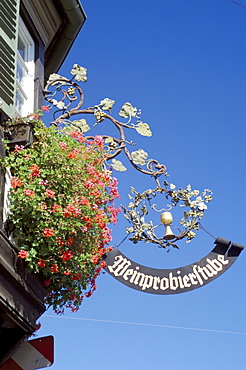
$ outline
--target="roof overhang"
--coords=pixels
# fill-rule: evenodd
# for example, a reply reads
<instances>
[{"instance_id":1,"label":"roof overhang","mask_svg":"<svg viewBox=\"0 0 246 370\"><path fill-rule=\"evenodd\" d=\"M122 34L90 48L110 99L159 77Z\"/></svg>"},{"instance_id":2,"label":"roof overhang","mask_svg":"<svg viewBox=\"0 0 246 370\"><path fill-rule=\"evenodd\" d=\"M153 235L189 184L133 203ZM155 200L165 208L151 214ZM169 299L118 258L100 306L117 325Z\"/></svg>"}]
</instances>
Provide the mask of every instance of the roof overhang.
<instances>
[{"instance_id":1,"label":"roof overhang","mask_svg":"<svg viewBox=\"0 0 246 370\"><path fill-rule=\"evenodd\" d=\"M33 21L38 32L43 42L45 50L45 78L47 79L50 74L58 71L64 61L78 34L86 19L85 13L79 0L51 0L47 1L39 0L23 0L24 5Z\"/></svg>"}]
</instances>

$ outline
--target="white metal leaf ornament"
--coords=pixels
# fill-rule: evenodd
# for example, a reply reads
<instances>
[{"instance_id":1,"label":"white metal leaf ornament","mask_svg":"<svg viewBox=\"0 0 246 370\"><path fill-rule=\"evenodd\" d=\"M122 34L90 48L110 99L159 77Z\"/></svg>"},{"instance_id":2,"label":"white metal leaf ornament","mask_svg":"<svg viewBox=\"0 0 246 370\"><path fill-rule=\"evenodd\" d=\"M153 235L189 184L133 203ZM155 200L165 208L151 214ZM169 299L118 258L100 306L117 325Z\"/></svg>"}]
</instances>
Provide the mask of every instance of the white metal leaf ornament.
<instances>
[{"instance_id":1,"label":"white metal leaf ornament","mask_svg":"<svg viewBox=\"0 0 246 370\"><path fill-rule=\"evenodd\" d=\"M81 131L83 133L85 133L90 130L90 128L85 119L79 119L81 120L76 120L72 121L70 125L71 129L75 129Z\"/></svg>"},{"instance_id":2,"label":"white metal leaf ornament","mask_svg":"<svg viewBox=\"0 0 246 370\"><path fill-rule=\"evenodd\" d=\"M82 67L77 64L74 64L73 67L73 69L69 72L73 75L75 75L75 80L77 81L81 81L86 82L87 80L87 75L86 77L87 69L83 67Z\"/></svg>"},{"instance_id":3,"label":"white metal leaf ornament","mask_svg":"<svg viewBox=\"0 0 246 370\"><path fill-rule=\"evenodd\" d=\"M54 73L53 73L49 75L48 83L49 83L55 80L60 79L59 83L58 81L54 84L58 84L58 83L62 85L65 85L66 83L61 81L62 77L61 75Z\"/></svg>"},{"instance_id":4,"label":"white metal leaf ornament","mask_svg":"<svg viewBox=\"0 0 246 370\"><path fill-rule=\"evenodd\" d=\"M63 101L57 101L56 99L52 99L52 103L53 105L58 107L60 109L64 109L65 107L65 105Z\"/></svg>"},{"instance_id":5,"label":"white metal leaf ornament","mask_svg":"<svg viewBox=\"0 0 246 370\"><path fill-rule=\"evenodd\" d=\"M136 116L137 108L132 106L132 104L128 102L126 102L122 107L120 112L118 113L121 117L126 118L130 117L134 117Z\"/></svg>"},{"instance_id":6,"label":"white metal leaf ornament","mask_svg":"<svg viewBox=\"0 0 246 370\"><path fill-rule=\"evenodd\" d=\"M131 155L134 163L137 164L142 165L142 166L146 164L146 160L148 157L148 153L146 153L143 149L139 149L139 150L132 152Z\"/></svg>"},{"instance_id":7,"label":"white metal leaf ornament","mask_svg":"<svg viewBox=\"0 0 246 370\"><path fill-rule=\"evenodd\" d=\"M121 161L114 159L112 159L112 163L111 166L112 166L114 170L122 172L127 170L127 168L123 165Z\"/></svg>"},{"instance_id":8,"label":"white metal leaf ornament","mask_svg":"<svg viewBox=\"0 0 246 370\"><path fill-rule=\"evenodd\" d=\"M107 144L110 144L114 142L114 139L111 137L107 137L105 140L106 145Z\"/></svg>"},{"instance_id":9,"label":"white metal leaf ornament","mask_svg":"<svg viewBox=\"0 0 246 370\"><path fill-rule=\"evenodd\" d=\"M112 109L113 105L115 102L116 101L108 98L106 98L101 101L100 102L101 108L104 110L110 111Z\"/></svg>"},{"instance_id":10,"label":"white metal leaf ornament","mask_svg":"<svg viewBox=\"0 0 246 370\"><path fill-rule=\"evenodd\" d=\"M149 137L152 136L152 133L148 124L147 123L139 122L135 127L136 130L140 135Z\"/></svg>"}]
</instances>

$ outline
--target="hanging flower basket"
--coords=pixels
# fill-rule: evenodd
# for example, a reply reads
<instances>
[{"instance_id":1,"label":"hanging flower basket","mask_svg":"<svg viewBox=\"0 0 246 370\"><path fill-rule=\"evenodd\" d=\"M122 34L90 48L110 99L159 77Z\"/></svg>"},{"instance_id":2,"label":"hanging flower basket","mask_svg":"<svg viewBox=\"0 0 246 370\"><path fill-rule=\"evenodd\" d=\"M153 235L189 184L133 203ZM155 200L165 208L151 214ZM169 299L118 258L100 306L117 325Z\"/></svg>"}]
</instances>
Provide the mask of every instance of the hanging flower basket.
<instances>
[{"instance_id":1,"label":"hanging flower basket","mask_svg":"<svg viewBox=\"0 0 246 370\"><path fill-rule=\"evenodd\" d=\"M35 140L29 149L16 143L13 151L8 151L6 156L1 161L2 168L11 168L12 175L9 196L10 204L7 227L19 251L18 256L27 263L27 270L33 272L41 274L45 285L48 290L45 302L48 306L52 306L57 313L63 312L65 307L71 308L75 312L85 296L89 297L96 288L95 280L106 263L102 261L102 256L110 249L111 233L107 225L112 222L116 222L119 210L114 207L114 199L119 197L117 189L117 181L104 166L105 159L104 144L102 137L96 136L94 140L86 141L81 133L77 131L69 132L68 128L47 127L40 121L32 121Z\"/></svg>"},{"instance_id":2,"label":"hanging flower basket","mask_svg":"<svg viewBox=\"0 0 246 370\"><path fill-rule=\"evenodd\" d=\"M13 150L16 145L25 147L25 148L30 146L33 141L33 128L31 123L29 124L23 123L19 123L17 124L8 126L8 130L5 133L5 139L9 140L8 145Z\"/></svg>"}]
</instances>

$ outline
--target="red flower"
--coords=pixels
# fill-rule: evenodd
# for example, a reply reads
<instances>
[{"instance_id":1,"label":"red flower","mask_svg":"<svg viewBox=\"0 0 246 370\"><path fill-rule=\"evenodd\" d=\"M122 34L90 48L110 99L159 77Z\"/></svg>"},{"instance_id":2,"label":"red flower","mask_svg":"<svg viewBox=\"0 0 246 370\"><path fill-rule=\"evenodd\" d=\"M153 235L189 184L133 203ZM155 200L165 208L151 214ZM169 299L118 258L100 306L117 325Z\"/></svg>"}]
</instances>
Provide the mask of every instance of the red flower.
<instances>
[{"instance_id":1,"label":"red flower","mask_svg":"<svg viewBox=\"0 0 246 370\"><path fill-rule=\"evenodd\" d=\"M72 159L73 158L77 158L78 152L79 152L78 149L74 149L74 150L68 153L67 156L68 158Z\"/></svg>"},{"instance_id":2,"label":"red flower","mask_svg":"<svg viewBox=\"0 0 246 370\"><path fill-rule=\"evenodd\" d=\"M80 214L82 212L73 205L71 204L67 204L69 205L64 209L63 214L66 218L73 216L74 217L78 217Z\"/></svg>"},{"instance_id":3,"label":"red flower","mask_svg":"<svg viewBox=\"0 0 246 370\"><path fill-rule=\"evenodd\" d=\"M69 237L66 243L68 245L66 246L70 246L74 243L74 239L71 237Z\"/></svg>"},{"instance_id":4,"label":"red flower","mask_svg":"<svg viewBox=\"0 0 246 370\"><path fill-rule=\"evenodd\" d=\"M59 257L61 258L65 261L67 261L71 259L72 257L73 259L74 253L72 251L68 250L68 251L61 253L63 254Z\"/></svg>"},{"instance_id":5,"label":"red flower","mask_svg":"<svg viewBox=\"0 0 246 370\"><path fill-rule=\"evenodd\" d=\"M51 284L51 279L47 280L45 280L44 283L45 286L47 286Z\"/></svg>"},{"instance_id":6,"label":"red flower","mask_svg":"<svg viewBox=\"0 0 246 370\"><path fill-rule=\"evenodd\" d=\"M45 192L45 195L51 198L54 198L55 194L55 192L49 189L48 188Z\"/></svg>"},{"instance_id":7,"label":"red flower","mask_svg":"<svg viewBox=\"0 0 246 370\"><path fill-rule=\"evenodd\" d=\"M26 189L25 191L24 189L24 195L31 196L29 197L34 197L34 191L30 189Z\"/></svg>"},{"instance_id":8,"label":"red flower","mask_svg":"<svg viewBox=\"0 0 246 370\"><path fill-rule=\"evenodd\" d=\"M72 307L71 310L72 313L77 312L79 308L77 307Z\"/></svg>"},{"instance_id":9,"label":"red flower","mask_svg":"<svg viewBox=\"0 0 246 370\"><path fill-rule=\"evenodd\" d=\"M67 146L68 145L64 142L61 142L57 145L63 150L65 150Z\"/></svg>"},{"instance_id":10,"label":"red flower","mask_svg":"<svg viewBox=\"0 0 246 370\"><path fill-rule=\"evenodd\" d=\"M45 228L43 231L44 236L47 237L54 236L55 235L55 231L53 229L49 228Z\"/></svg>"},{"instance_id":11,"label":"red flower","mask_svg":"<svg viewBox=\"0 0 246 370\"><path fill-rule=\"evenodd\" d=\"M101 267L104 268L108 267L107 266L107 265L106 261L102 261L101 263Z\"/></svg>"},{"instance_id":12,"label":"red flower","mask_svg":"<svg viewBox=\"0 0 246 370\"><path fill-rule=\"evenodd\" d=\"M46 267L46 262L40 259L37 263L37 265L41 266L42 267Z\"/></svg>"},{"instance_id":13,"label":"red flower","mask_svg":"<svg viewBox=\"0 0 246 370\"><path fill-rule=\"evenodd\" d=\"M70 301L72 301L76 299L76 295L74 294L72 294L69 298Z\"/></svg>"},{"instance_id":14,"label":"red flower","mask_svg":"<svg viewBox=\"0 0 246 370\"><path fill-rule=\"evenodd\" d=\"M22 184L20 179L18 178L13 177L11 180L11 185L13 188L20 187L21 187Z\"/></svg>"},{"instance_id":15,"label":"red flower","mask_svg":"<svg viewBox=\"0 0 246 370\"><path fill-rule=\"evenodd\" d=\"M82 274L80 273L75 273L73 276L73 280L76 280L74 281L82 279Z\"/></svg>"},{"instance_id":16,"label":"red flower","mask_svg":"<svg viewBox=\"0 0 246 370\"><path fill-rule=\"evenodd\" d=\"M49 112L49 108L46 106L41 106L41 109L46 112Z\"/></svg>"},{"instance_id":17,"label":"red flower","mask_svg":"<svg viewBox=\"0 0 246 370\"><path fill-rule=\"evenodd\" d=\"M71 270L66 270L68 271L64 271L64 274L65 276L69 276L71 274Z\"/></svg>"},{"instance_id":18,"label":"red flower","mask_svg":"<svg viewBox=\"0 0 246 370\"><path fill-rule=\"evenodd\" d=\"M86 197L82 196L80 200L80 203L83 205L89 205L90 203Z\"/></svg>"},{"instance_id":19,"label":"red flower","mask_svg":"<svg viewBox=\"0 0 246 370\"><path fill-rule=\"evenodd\" d=\"M56 204L54 204L52 208L53 213L54 212L58 212L62 210L62 207L60 205Z\"/></svg>"},{"instance_id":20,"label":"red flower","mask_svg":"<svg viewBox=\"0 0 246 370\"><path fill-rule=\"evenodd\" d=\"M53 264L52 263L51 270L52 272L57 273L58 273L59 269L57 265Z\"/></svg>"},{"instance_id":21,"label":"red flower","mask_svg":"<svg viewBox=\"0 0 246 370\"><path fill-rule=\"evenodd\" d=\"M18 254L18 257L24 259L26 259L27 258L29 254L28 251L22 250L20 250Z\"/></svg>"},{"instance_id":22,"label":"red flower","mask_svg":"<svg viewBox=\"0 0 246 370\"><path fill-rule=\"evenodd\" d=\"M58 247L59 245L60 247L65 245L66 244L65 241L62 240L61 237L58 237L57 240Z\"/></svg>"},{"instance_id":23,"label":"red flower","mask_svg":"<svg viewBox=\"0 0 246 370\"><path fill-rule=\"evenodd\" d=\"M40 167L37 165L32 165L31 167L30 165L30 170L32 171L30 175L30 176L35 177L39 177L40 175L40 169L39 171Z\"/></svg>"},{"instance_id":24,"label":"red flower","mask_svg":"<svg viewBox=\"0 0 246 370\"><path fill-rule=\"evenodd\" d=\"M95 189L90 192L90 196L92 196L96 198L100 197L101 193L100 192L98 189Z\"/></svg>"},{"instance_id":25,"label":"red flower","mask_svg":"<svg viewBox=\"0 0 246 370\"><path fill-rule=\"evenodd\" d=\"M33 113L30 118L37 120L39 119L39 115L35 113Z\"/></svg>"},{"instance_id":26,"label":"red flower","mask_svg":"<svg viewBox=\"0 0 246 370\"><path fill-rule=\"evenodd\" d=\"M80 134L78 131L73 131L72 133L71 131L69 135L74 138L76 138L81 135Z\"/></svg>"},{"instance_id":27,"label":"red flower","mask_svg":"<svg viewBox=\"0 0 246 370\"><path fill-rule=\"evenodd\" d=\"M94 264L98 264L100 259L99 258L98 256L94 255L92 256L92 260Z\"/></svg>"}]
</instances>

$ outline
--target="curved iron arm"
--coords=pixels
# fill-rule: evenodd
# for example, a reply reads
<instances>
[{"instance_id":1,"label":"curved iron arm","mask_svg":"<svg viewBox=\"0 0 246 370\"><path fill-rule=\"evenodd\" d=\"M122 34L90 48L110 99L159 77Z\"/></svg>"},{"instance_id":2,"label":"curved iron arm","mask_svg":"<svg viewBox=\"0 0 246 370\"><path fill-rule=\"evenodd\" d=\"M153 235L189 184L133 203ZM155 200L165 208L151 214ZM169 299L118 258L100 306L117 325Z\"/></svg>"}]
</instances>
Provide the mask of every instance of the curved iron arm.
<instances>
[{"instance_id":1,"label":"curved iron arm","mask_svg":"<svg viewBox=\"0 0 246 370\"><path fill-rule=\"evenodd\" d=\"M128 149L127 144L133 144L126 140L125 129L134 129L141 134L147 136L151 136L151 132L148 125L143 123L140 119L140 112L136 113L136 108L132 107L130 103L126 103L122 108L127 105L128 109L127 114L118 114L124 117L129 117L129 121L124 123L111 116L110 111L114 102L110 99L105 99L97 105L83 109L84 95L82 90L75 81L57 75L53 75L49 80L45 88L44 93L45 98L49 105L49 108L58 107L54 114L54 120L50 125L57 125L60 123L73 127L80 123L82 124L81 129L84 133L88 131L89 127L84 128L84 119L80 120L70 121L72 116L94 115L97 123L107 120L117 129L119 135L117 139L108 135L102 135L108 149L108 159L114 159L123 151L132 166L141 173L152 176L156 182L157 186L154 190L149 189L141 194L136 192L133 188L132 192L136 197L130 196L131 201L128 207L122 207L126 218L132 227L126 228L131 240L135 243L141 241L150 242L163 248L170 247L179 248L175 243L180 240L186 238L189 242L195 235L194 230L198 230L199 226L199 220L203 217L204 209L206 209L204 202L210 201L211 196L206 194L212 192L207 189L198 197L199 190L192 191L189 184L186 189L172 190L174 188L163 188L160 183L159 177L166 174L166 166L155 159L146 159L147 154L142 150L131 153ZM165 194L165 199L171 199L171 208L180 203L185 207L191 208L188 212L184 211L184 216L181 220L182 230L177 229L178 235L173 234L173 238L158 237L154 231L159 225L154 226L152 222L148 223L145 221L145 217L148 213L143 201L148 201L150 208L159 213L154 204L151 204L151 199L158 193ZM84 136L88 140L94 140L95 136ZM132 117L136 117L136 124L131 123ZM142 166L142 162L147 168L141 168L139 164ZM58 95L60 97L59 102L55 99ZM169 184L164 180L164 187ZM140 129L141 124L144 131Z\"/></svg>"},{"instance_id":2,"label":"curved iron arm","mask_svg":"<svg viewBox=\"0 0 246 370\"><path fill-rule=\"evenodd\" d=\"M160 185L158 177L166 173L166 166L153 159L149 159L146 164L146 169L142 168L135 163L130 152L125 144L127 143L124 129L134 128L116 119L110 114L102 110L99 106L89 107L85 109L81 108L84 101L84 95L83 91L77 83L64 77L60 77L52 80L49 80L44 90L44 97L51 107L57 106L59 108L53 113L54 121L50 124L56 125L60 122L67 120L74 116L91 114L99 117L99 122L103 120L109 120L117 129L119 133L119 138L112 138L117 147L112 149L112 152L107 159L111 159L116 157L123 151L131 164L134 168L142 173L153 176L158 186ZM59 103L55 98L58 93L61 93L61 97ZM93 136L86 136L85 139L93 139ZM107 135L101 135L104 139L110 137ZM76 106L72 108L72 104L77 102ZM56 118L57 113L61 114ZM53 91L49 90L53 87Z\"/></svg>"}]
</instances>

